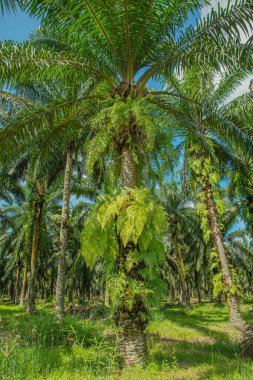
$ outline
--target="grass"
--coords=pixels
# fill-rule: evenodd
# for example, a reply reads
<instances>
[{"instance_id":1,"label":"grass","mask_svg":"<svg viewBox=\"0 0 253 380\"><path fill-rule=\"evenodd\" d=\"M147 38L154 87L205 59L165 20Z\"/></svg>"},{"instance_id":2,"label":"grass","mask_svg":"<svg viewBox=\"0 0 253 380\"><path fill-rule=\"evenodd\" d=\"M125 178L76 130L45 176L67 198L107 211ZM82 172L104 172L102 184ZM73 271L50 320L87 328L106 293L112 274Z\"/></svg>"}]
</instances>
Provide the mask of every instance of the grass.
<instances>
[{"instance_id":1,"label":"grass","mask_svg":"<svg viewBox=\"0 0 253 380\"><path fill-rule=\"evenodd\" d=\"M149 345L150 357L145 369L137 367L119 372L118 367L118 361L115 349L115 333L112 321L108 318L102 320L96 319L89 320L80 318L76 316L67 316L60 326L56 321L51 305L41 305L35 315L29 316L25 314L23 308L7 304L0 305L0 379L7 380L96 380L108 380L119 379L123 380L180 379L204 379L249 380L253 379L253 362L248 359L240 357L240 345L238 332L227 324L228 317L225 305L219 305L212 303L204 303L195 306L189 311L179 306L168 305L160 310L152 310L149 331ZM243 306L243 313L248 322L253 322L253 302L248 301Z\"/></svg>"}]
</instances>

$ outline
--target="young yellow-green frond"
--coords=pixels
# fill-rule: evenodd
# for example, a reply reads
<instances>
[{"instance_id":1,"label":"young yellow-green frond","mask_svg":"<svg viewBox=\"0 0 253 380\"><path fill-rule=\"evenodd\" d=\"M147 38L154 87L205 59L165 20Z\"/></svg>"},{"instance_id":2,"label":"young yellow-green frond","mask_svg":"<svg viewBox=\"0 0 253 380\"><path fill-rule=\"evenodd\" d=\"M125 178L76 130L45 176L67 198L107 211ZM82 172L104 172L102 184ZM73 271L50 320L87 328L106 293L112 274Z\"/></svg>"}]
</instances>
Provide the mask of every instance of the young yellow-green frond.
<instances>
[{"instance_id":1,"label":"young yellow-green frond","mask_svg":"<svg viewBox=\"0 0 253 380\"><path fill-rule=\"evenodd\" d=\"M146 258L150 265L159 262L163 257L163 246L162 241L166 220L163 208L151 197L147 189L142 188L140 189L134 189L129 192L125 190L121 193L115 196L103 196L98 204L96 204L88 217L85 224L81 239L82 241L82 251L89 266L93 267L100 257L111 263L115 260L119 252L118 237L125 247L130 243L139 247L137 251L140 259L144 259L144 255L153 256L154 260Z\"/></svg>"}]
</instances>

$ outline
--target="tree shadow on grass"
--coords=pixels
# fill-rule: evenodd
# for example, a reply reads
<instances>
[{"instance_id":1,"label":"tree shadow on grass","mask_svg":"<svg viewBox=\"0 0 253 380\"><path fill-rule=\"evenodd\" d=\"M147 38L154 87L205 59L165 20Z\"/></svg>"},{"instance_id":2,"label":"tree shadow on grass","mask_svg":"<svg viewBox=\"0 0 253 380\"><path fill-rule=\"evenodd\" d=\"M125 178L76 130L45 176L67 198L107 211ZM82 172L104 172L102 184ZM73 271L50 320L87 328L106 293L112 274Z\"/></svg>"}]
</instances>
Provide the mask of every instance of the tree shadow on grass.
<instances>
[{"instance_id":1,"label":"tree shadow on grass","mask_svg":"<svg viewBox=\"0 0 253 380\"><path fill-rule=\"evenodd\" d=\"M157 335L149 336L149 343L151 350L151 359L158 363L168 360L175 366L175 359L178 364L179 368L194 368L199 367L204 369L204 378L221 379L234 379L238 374L244 376L249 371L249 377L236 377L242 379L253 378L253 369L252 362L245 358L239 357L240 349L240 343L231 341L230 334L239 334L236 329L226 324L228 320L226 305L217 305L211 304L201 310L201 307L194 307L192 311L188 311L181 307L169 307L159 312L158 316L158 333L159 331L159 321L169 321L174 324L169 328L173 329L173 325L180 330L180 328L192 329L201 333L201 337L198 336L191 338L191 333L187 339L187 330L185 333L186 337L170 339L168 330L167 333L168 338L161 338ZM213 338L213 340L209 340L204 337ZM164 329L167 328L165 323ZM160 331L163 332L163 327Z\"/></svg>"},{"instance_id":2,"label":"tree shadow on grass","mask_svg":"<svg viewBox=\"0 0 253 380\"><path fill-rule=\"evenodd\" d=\"M205 379L210 378L211 375L214 380L219 376L224 379L229 373L232 374L238 373L238 368L241 367L243 371L244 369L250 367L250 360L242 358L238 356L238 347L221 342L217 342L212 345L186 342L161 342L158 340L152 343L150 359L160 365L165 361L171 362L171 365L177 365L179 369L182 368L191 368L198 367L205 368ZM251 367L253 373L253 367Z\"/></svg>"},{"instance_id":3,"label":"tree shadow on grass","mask_svg":"<svg viewBox=\"0 0 253 380\"><path fill-rule=\"evenodd\" d=\"M215 340L219 340L229 342L230 338L229 337L229 333L225 331L217 331L211 328L216 326L214 325L216 324L229 322L225 315L224 318L219 318L218 321L207 318L203 316L191 315L186 313L182 311L175 311L177 310L172 311L164 311L163 316L165 321L167 320L171 322L176 326L193 330L200 332L204 339L198 338L189 338L189 340L198 341L204 340L205 337L214 339ZM210 327L207 325L210 324Z\"/></svg>"}]
</instances>

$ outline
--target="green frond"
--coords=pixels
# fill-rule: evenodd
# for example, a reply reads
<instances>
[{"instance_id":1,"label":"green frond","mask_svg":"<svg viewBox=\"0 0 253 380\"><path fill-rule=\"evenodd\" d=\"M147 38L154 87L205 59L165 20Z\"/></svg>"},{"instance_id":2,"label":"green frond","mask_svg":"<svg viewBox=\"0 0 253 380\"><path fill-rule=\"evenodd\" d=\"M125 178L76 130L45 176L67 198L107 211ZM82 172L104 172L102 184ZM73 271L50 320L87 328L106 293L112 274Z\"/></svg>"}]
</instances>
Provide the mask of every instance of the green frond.
<instances>
[{"instance_id":1,"label":"green frond","mask_svg":"<svg viewBox=\"0 0 253 380\"><path fill-rule=\"evenodd\" d=\"M70 77L74 73L78 73L80 78L83 74L86 78L86 73L89 72L96 75L100 78L105 80L113 86L115 86L114 80L103 71L97 70L95 63L93 66L83 63L83 60L77 58L70 53L64 52L58 53L48 49L44 49L38 46L34 46L28 43L24 43L22 44L9 41L5 41L0 46L0 60L1 64L0 73L0 82L3 86L7 84L10 86L15 85L16 82L22 83L27 81L32 77L34 81L37 80L49 80L54 77L59 77L60 73L66 78Z\"/></svg>"},{"instance_id":2,"label":"green frond","mask_svg":"<svg viewBox=\"0 0 253 380\"><path fill-rule=\"evenodd\" d=\"M0 13L5 14L3 13L8 12L15 11L17 6L19 2L20 1L14 0L0 0Z\"/></svg>"},{"instance_id":3,"label":"green frond","mask_svg":"<svg viewBox=\"0 0 253 380\"><path fill-rule=\"evenodd\" d=\"M140 245L141 252L152 255L158 255L158 262L162 259L163 246L162 241L162 237L166 219L162 207L155 202L150 195L148 189L135 189L130 192L123 192L115 197L107 196L103 196L100 201L94 207L86 221L82 235L82 246L83 253L89 264L94 266L99 257L102 257L110 262L115 259L119 251L117 236L119 236L124 246L126 246L131 242L136 245Z\"/></svg>"}]
</instances>

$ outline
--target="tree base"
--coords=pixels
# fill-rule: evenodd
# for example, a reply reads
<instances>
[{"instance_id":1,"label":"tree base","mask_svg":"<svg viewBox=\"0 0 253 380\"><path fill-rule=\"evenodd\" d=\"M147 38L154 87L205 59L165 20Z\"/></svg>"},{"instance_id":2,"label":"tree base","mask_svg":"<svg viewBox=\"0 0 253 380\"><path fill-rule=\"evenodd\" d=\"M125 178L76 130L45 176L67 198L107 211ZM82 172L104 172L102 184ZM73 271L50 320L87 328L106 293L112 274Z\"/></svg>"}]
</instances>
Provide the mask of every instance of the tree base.
<instances>
[{"instance_id":1,"label":"tree base","mask_svg":"<svg viewBox=\"0 0 253 380\"><path fill-rule=\"evenodd\" d=\"M122 334L117 334L118 342L119 354L121 359L121 363L122 367L132 366L136 364L144 366L147 358L147 338L145 333L140 333L142 334L136 335L126 336Z\"/></svg>"},{"instance_id":2,"label":"tree base","mask_svg":"<svg viewBox=\"0 0 253 380\"><path fill-rule=\"evenodd\" d=\"M227 302L229 310L229 324L237 328L242 331L244 331L246 327L246 323L243 319L241 314L239 304L239 300L237 296L236 295L231 296L233 295L227 297Z\"/></svg>"},{"instance_id":3,"label":"tree base","mask_svg":"<svg viewBox=\"0 0 253 380\"><path fill-rule=\"evenodd\" d=\"M253 326L251 325L246 325L246 327L244 328L242 344L243 349L242 350L242 355L249 357L252 359L253 359Z\"/></svg>"},{"instance_id":4,"label":"tree base","mask_svg":"<svg viewBox=\"0 0 253 380\"><path fill-rule=\"evenodd\" d=\"M27 310L27 314L33 314L37 311L36 310L35 308L27 308L26 312Z\"/></svg>"},{"instance_id":5,"label":"tree base","mask_svg":"<svg viewBox=\"0 0 253 380\"><path fill-rule=\"evenodd\" d=\"M117 341L119 354L121 361L121 366L124 367L131 366L136 364L144 366L147 358L147 337L146 333L147 321L142 319L141 308L143 305L140 301L139 307L134 308L130 311L124 310L119 310L115 316L115 320L118 331L117 332Z\"/></svg>"}]
</instances>

